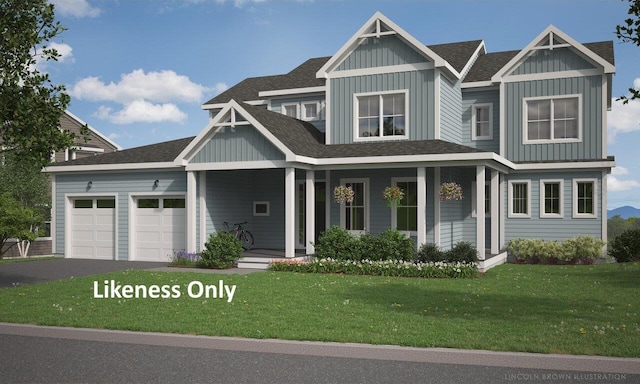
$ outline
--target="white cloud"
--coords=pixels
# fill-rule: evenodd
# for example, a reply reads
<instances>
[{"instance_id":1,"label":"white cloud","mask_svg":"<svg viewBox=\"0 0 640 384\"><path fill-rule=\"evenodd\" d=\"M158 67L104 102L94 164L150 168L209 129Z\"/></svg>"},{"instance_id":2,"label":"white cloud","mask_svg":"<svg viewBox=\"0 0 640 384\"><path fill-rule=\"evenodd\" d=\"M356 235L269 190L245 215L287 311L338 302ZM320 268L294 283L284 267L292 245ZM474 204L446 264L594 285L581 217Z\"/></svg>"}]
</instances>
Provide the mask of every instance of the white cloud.
<instances>
[{"instance_id":1,"label":"white cloud","mask_svg":"<svg viewBox=\"0 0 640 384\"><path fill-rule=\"evenodd\" d=\"M49 48L55 49L59 55L57 62L65 62L69 63L74 61L72 52L73 50L71 46L67 44L51 42L46 46ZM46 72L49 64L56 61L46 61L42 56L39 48L35 57L36 62L35 69L42 72Z\"/></svg>"},{"instance_id":2,"label":"white cloud","mask_svg":"<svg viewBox=\"0 0 640 384\"><path fill-rule=\"evenodd\" d=\"M262 3L268 1L266 0L232 0L234 6L238 8L242 8L246 3ZM215 0L218 4L223 4L227 2L227 0Z\"/></svg>"},{"instance_id":3,"label":"white cloud","mask_svg":"<svg viewBox=\"0 0 640 384\"><path fill-rule=\"evenodd\" d=\"M636 131L640 131L640 100L629 101L629 104L624 104L620 101L612 100L612 108L607 117L608 125L608 138L609 142L615 142L616 138L618 134ZM640 78L635 81L640 83Z\"/></svg>"},{"instance_id":4,"label":"white cloud","mask_svg":"<svg viewBox=\"0 0 640 384\"><path fill-rule=\"evenodd\" d=\"M112 108L104 106L99 107L98 111L94 115L95 117L109 121L115 124L148 123L171 122L180 123L187 119L187 115L179 109L176 105L171 103L159 104L154 104L141 100L137 100L127 103L121 111L113 112Z\"/></svg>"},{"instance_id":5,"label":"white cloud","mask_svg":"<svg viewBox=\"0 0 640 384\"><path fill-rule=\"evenodd\" d=\"M96 7L92 7L87 0L49 0L55 7L54 11L58 14L65 16L73 16L79 18L87 17L94 18L100 15L102 11L101 9Z\"/></svg>"},{"instance_id":6,"label":"white cloud","mask_svg":"<svg viewBox=\"0 0 640 384\"><path fill-rule=\"evenodd\" d=\"M612 169L612 175L625 175L629 174L629 170L626 168L621 166L617 166Z\"/></svg>"},{"instance_id":7,"label":"white cloud","mask_svg":"<svg viewBox=\"0 0 640 384\"><path fill-rule=\"evenodd\" d=\"M607 185L608 191L616 192L617 191L625 191L630 190L636 188L640 188L640 182L632 180L620 180L616 177L610 174L607 178Z\"/></svg>"},{"instance_id":8,"label":"white cloud","mask_svg":"<svg viewBox=\"0 0 640 384\"><path fill-rule=\"evenodd\" d=\"M216 83L211 89L214 95L217 95L229 89L229 86L225 83Z\"/></svg>"}]
</instances>

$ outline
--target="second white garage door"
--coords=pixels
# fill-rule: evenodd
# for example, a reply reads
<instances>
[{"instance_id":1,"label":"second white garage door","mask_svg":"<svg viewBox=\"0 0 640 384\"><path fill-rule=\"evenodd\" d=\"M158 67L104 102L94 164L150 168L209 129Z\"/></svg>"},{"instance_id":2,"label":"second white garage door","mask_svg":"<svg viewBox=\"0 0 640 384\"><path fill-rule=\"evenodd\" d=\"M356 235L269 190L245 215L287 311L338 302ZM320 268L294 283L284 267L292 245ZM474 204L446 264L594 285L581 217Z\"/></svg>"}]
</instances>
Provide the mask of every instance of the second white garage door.
<instances>
[{"instance_id":1,"label":"second white garage door","mask_svg":"<svg viewBox=\"0 0 640 384\"><path fill-rule=\"evenodd\" d=\"M184 197L154 197L139 197L135 199L135 235L134 256L135 260L150 261L170 261L174 251L184 250L186 246L186 214Z\"/></svg>"}]
</instances>

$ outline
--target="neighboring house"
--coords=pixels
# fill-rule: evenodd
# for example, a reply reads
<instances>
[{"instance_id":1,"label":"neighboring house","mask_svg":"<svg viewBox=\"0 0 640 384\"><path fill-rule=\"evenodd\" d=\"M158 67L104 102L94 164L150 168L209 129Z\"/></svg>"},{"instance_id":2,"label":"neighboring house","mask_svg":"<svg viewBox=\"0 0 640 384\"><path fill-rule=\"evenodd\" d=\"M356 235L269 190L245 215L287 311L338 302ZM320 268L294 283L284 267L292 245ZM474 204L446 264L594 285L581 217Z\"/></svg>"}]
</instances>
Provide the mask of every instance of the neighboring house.
<instances>
[{"instance_id":1,"label":"neighboring house","mask_svg":"<svg viewBox=\"0 0 640 384\"><path fill-rule=\"evenodd\" d=\"M612 41L581 44L551 25L521 50L488 54L483 40L426 46L383 15L377 12L332 56L308 60L287 74L246 79L203 105L210 115L210 122L197 136L53 165L46 170L52 173L54 195L54 252L70 257L128 260L167 260L174 250L200 251L209 234L224 229L223 222L249 221L246 227L255 235L255 248L283 250L282 256L294 257L297 249L312 255L319 232L334 224L356 233L379 233L392 226L421 243L436 243L446 250L461 241L471 241L480 251L480 270L505 261L505 245L515 237L565 240L580 234L606 239L606 179L615 161L606 154L606 116L611 100L611 79L615 69ZM388 208L381 195L386 186L399 185L408 196L398 207ZM439 190L444 181L460 184L464 198L459 201L440 201ZM355 191L355 202L336 204L331 197L337 185L351 186Z\"/></svg>"},{"instance_id":2,"label":"neighboring house","mask_svg":"<svg viewBox=\"0 0 640 384\"><path fill-rule=\"evenodd\" d=\"M69 111L65 111L60 120L60 129L70 131L78 136L76 143L73 147L57 152L52 155L52 162L54 163L83 158L98 154L114 152L122 149L121 147L95 129L88 125ZM50 255L52 252L52 238L50 234L50 228L51 222L47 221L45 224L46 235L31 243L28 254L31 256L40 255ZM5 256L8 257L14 257L19 255L18 249L11 242L8 246L12 246ZM80 131L85 124L88 128L88 133L87 142L81 138Z\"/></svg>"}]
</instances>

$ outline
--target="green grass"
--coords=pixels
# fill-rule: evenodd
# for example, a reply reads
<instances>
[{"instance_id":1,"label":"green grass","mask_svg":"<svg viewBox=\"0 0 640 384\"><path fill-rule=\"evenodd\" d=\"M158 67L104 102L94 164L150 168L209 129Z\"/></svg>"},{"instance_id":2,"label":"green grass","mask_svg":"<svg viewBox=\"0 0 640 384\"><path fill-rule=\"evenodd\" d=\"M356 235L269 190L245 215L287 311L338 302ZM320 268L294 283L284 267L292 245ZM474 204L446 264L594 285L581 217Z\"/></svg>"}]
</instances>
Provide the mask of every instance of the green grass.
<instances>
[{"instance_id":1,"label":"green grass","mask_svg":"<svg viewBox=\"0 0 640 384\"><path fill-rule=\"evenodd\" d=\"M505 265L494 268L482 277L471 279L423 279L269 272L239 275L129 271L23 287L0 289L0 321L49 325L192 334L403 345L422 347L446 347L489 350L640 357L640 263L579 266ZM93 299L93 280L115 279L122 284L163 285L181 284L182 298L175 299ZM218 299L192 299L187 296L186 284L197 280L205 284L217 284L219 280L238 286L232 303Z\"/></svg>"}]
</instances>

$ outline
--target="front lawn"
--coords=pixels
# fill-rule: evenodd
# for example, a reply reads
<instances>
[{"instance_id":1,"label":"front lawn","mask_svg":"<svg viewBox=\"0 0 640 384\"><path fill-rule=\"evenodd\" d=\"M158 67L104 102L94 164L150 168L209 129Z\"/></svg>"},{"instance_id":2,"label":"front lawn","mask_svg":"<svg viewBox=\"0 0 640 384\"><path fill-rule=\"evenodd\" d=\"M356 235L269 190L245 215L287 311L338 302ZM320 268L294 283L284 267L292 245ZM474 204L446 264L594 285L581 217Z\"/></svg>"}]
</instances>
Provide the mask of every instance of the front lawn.
<instances>
[{"instance_id":1,"label":"front lawn","mask_svg":"<svg viewBox=\"0 0 640 384\"><path fill-rule=\"evenodd\" d=\"M530 352L640 357L640 263L578 266L505 265L494 268L481 277L470 279L428 279L269 272L240 275L127 271L30 286L0 289L0 321L63 326L244 337L326 341ZM112 279L120 284L143 285L180 285L181 298L153 299L93 299L93 283ZM220 280L237 287L233 299L189 298L186 286L193 280L216 286Z\"/></svg>"}]
</instances>

